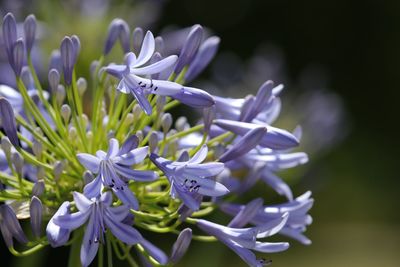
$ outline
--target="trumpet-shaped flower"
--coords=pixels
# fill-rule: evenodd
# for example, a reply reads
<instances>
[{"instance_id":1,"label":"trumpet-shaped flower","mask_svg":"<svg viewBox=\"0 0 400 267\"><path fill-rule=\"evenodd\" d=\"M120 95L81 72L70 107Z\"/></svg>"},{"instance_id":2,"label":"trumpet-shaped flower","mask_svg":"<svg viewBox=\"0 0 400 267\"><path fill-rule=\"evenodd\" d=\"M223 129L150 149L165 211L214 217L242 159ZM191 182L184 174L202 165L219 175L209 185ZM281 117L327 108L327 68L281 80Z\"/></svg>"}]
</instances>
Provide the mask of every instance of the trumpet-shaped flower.
<instances>
[{"instance_id":1,"label":"trumpet-shaped flower","mask_svg":"<svg viewBox=\"0 0 400 267\"><path fill-rule=\"evenodd\" d=\"M109 142L109 148L107 152L100 150L96 152L96 156L85 153L81 153L77 155L79 160L88 170L97 175L97 177L91 182L84 187L84 194L89 198L95 197L99 195L103 187L111 188L114 192L125 204L130 206L135 209L138 209L138 201L127 185L129 180L143 181L145 182L152 181L158 178L158 175L152 171L140 171L131 169L131 166L142 162L147 155L148 151L148 147L136 148L137 143L134 138L130 138L119 148L118 140L112 138Z\"/></svg>"},{"instance_id":2,"label":"trumpet-shaped flower","mask_svg":"<svg viewBox=\"0 0 400 267\"><path fill-rule=\"evenodd\" d=\"M184 87L177 83L169 81L144 78L141 76L151 75L159 73L175 64L178 58L174 54L149 65L145 65L152 58L155 48L155 41L152 33L148 31L144 38L141 50L137 58L133 52L128 53L125 58L125 65L108 65L105 69L108 73L120 79L117 89L121 92L127 94L131 93L138 102L140 106L144 111L148 115L152 113L152 107L147 98L147 94L156 94L158 95L176 97L180 102L196 107L204 107L213 105L214 101L211 95L199 89Z\"/></svg>"},{"instance_id":3,"label":"trumpet-shaped flower","mask_svg":"<svg viewBox=\"0 0 400 267\"><path fill-rule=\"evenodd\" d=\"M314 202L312 198L310 198L312 192L307 192L295 199L282 204L274 205L262 206L255 212L253 212L249 217L249 213L246 213L246 217L245 219L255 225L261 225L266 222L280 217L284 214L288 213L288 219L286 223L279 232L281 234L292 238L306 245L311 244L311 240L302 234L306 230L306 226L312 224L312 218L308 213ZM248 205L240 205L229 203L225 203L221 206L221 210L233 216L235 216L246 209Z\"/></svg>"},{"instance_id":4,"label":"trumpet-shaped flower","mask_svg":"<svg viewBox=\"0 0 400 267\"><path fill-rule=\"evenodd\" d=\"M204 220L198 220L197 225L199 228L208 234L213 236L226 245L241 257L249 266L256 267L263 267L267 262L263 259L257 259L255 255L251 250L267 253L278 252L286 250L289 246L289 244L285 242L274 243L257 241L259 239L271 236L279 232L285 225L288 219L288 213L284 213L279 217L272 220L266 221L261 225L259 226L247 228L233 228L224 226Z\"/></svg>"},{"instance_id":5,"label":"trumpet-shaped flower","mask_svg":"<svg viewBox=\"0 0 400 267\"><path fill-rule=\"evenodd\" d=\"M171 197L179 197L184 203L188 207L193 210L198 210L200 204L197 197L198 195L213 196L221 196L226 194L230 191L225 186L209 178L217 175L224 170L224 164L219 162L200 163L207 157L208 149L205 144L189 161L172 161L161 157L153 153L149 157L155 165L166 175L172 187L171 192Z\"/></svg>"},{"instance_id":6,"label":"trumpet-shaped flower","mask_svg":"<svg viewBox=\"0 0 400 267\"><path fill-rule=\"evenodd\" d=\"M97 254L99 243L103 241L103 236L106 230L109 229L113 235L123 242L129 245L136 244L143 240L143 239L139 232L132 227L121 222L129 214L129 207L123 205L116 207L111 206L112 202L112 196L110 192L103 193L99 198L95 198L89 199L82 194L74 191L73 195L75 204L78 210L77 212L71 214L67 213L63 215L56 213L52 219L55 225L57 225L61 228L71 231L79 227L87 222L80 255L82 265L85 267L89 265Z\"/></svg>"}]
</instances>

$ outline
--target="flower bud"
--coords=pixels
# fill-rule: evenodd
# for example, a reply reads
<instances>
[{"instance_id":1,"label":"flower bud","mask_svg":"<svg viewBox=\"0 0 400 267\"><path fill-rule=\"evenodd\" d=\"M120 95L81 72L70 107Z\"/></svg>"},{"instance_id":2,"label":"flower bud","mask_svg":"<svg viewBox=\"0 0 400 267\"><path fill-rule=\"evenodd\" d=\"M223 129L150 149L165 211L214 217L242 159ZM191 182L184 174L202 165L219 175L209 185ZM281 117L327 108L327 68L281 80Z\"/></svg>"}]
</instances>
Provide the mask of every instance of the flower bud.
<instances>
[{"instance_id":1,"label":"flower bud","mask_svg":"<svg viewBox=\"0 0 400 267\"><path fill-rule=\"evenodd\" d=\"M55 69L54 68L50 70L48 74L48 79L50 87L53 93L56 93L57 91L58 86L60 81L60 76L59 72Z\"/></svg>"},{"instance_id":2,"label":"flower bud","mask_svg":"<svg viewBox=\"0 0 400 267\"><path fill-rule=\"evenodd\" d=\"M74 64L76 64L77 60L78 57L81 49L81 45L79 37L76 35L72 35L71 38L73 44L74 50L73 49L74 53Z\"/></svg>"},{"instance_id":3,"label":"flower bud","mask_svg":"<svg viewBox=\"0 0 400 267\"><path fill-rule=\"evenodd\" d=\"M138 143L141 143L143 140L144 136L142 131L140 130L136 132L135 135L136 135L138 139Z\"/></svg>"},{"instance_id":4,"label":"flower bud","mask_svg":"<svg viewBox=\"0 0 400 267\"><path fill-rule=\"evenodd\" d=\"M1 125L10 142L16 147L19 147L19 142L17 132L15 117L13 109L11 105L6 98L0 97L0 111Z\"/></svg>"},{"instance_id":5,"label":"flower bud","mask_svg":"<svg viewBox=\"0 0 400 267\"><path fill-rule=\"evenodd\" d=\"M204 108L203 110L203 114L204 130L207 134L208 133L211 127L212 123L216 116L215 105L212 106L207 108Z\"/></svg>"},{"instance_id":6,"label":"flower bud","mask_svg":"<svg viewBox=\"0 0 400 267\"><path fill-rule=\"evenodd\" d=\"M123 20L119 18L115 18L110 24L108 30L108 35L106 40L104 49L103 51L104 55L107 55L111 50L118 38L119 38L121 45L123 49L124 53L126 53L130 51L130 43L129 45L130 39L130 30L128 24Z\"/></svg>"},{"instance_id":7,"label":"flower bud","mask_svg":"<svg viewBox=\"0 0 400 267\"><path fill-rule=\"evenodd\" d=\"M163 130L164 134L166 134L170 129L172 125L172 117L170 113L167 113L163 115L161 119L161 123Z\"/></svg>"},{"instance_id":8,"label":"flower bud","mask_svg":"<svg viewBox=\"0 0 400 267\"><path fill-rule=\"evenodd\" d=\"M161 36L157 36L155 39L155 52L156 50L159 54L163 54L164 52L164 48L165 46L163 38Z\"/></svg>"},{"instance_id":9,"label":"flower bud","mask_svg":"<svg viewBox=\"0 0 400 267\"><path fill-rule=\"evenodd\" d=\"M31 199L30 208L30 218L31 226L33 234L38 239L41 235L41 228L42 218L43 208L42 203L40 200L37 196L33 196Z\"/></svg>"},{"instance_id":10,"label":"flower bud","mask_svg":"<svg viewBox=\"0 0 400 267\"><path fill-rule=\"evenodd\" d=\"M61 116L62 116L65 123L68 123L71 115L71 109L69 105L67 104L65 104L61 106Z\"/></svg>"},{"instance_id":11,"label":"flower bud","mask_svg":"<svg viewBox=\"0 0 400 267\"><path fill-rule=\"evenodd\" d=\"M13 152L11 158L11 160L14 166L16 172L22 177L23 173L24 161L20 153L16 152Z\"/></svg>"},{"instance_id":12,"label":"flower bud","mask_svg":"<svg viewBox=\"0 0 400 267\"><path fill-rule=\"evenodd\" d=\"M63 101L64 102L66 94L65 87L63 85L59 84L57 88L56 97L56 98L58 105L62 105Z\"/></svg>"},{"instance_id":13,"label":"flower bud","mask_svg":"<svg viewBox=\"0 0 400 267\"><path fill-rule=\"evenodd\" d=\"M170 258L170 263L174 264L178 263L181 258L183 257L190 245L192 237L192 230L189 228L185 228L185 229L181 231L176 241L173 245Z\"/></svg>"},{"instance_id":14,"label":"flower bud","mask_svg":"<svg viewBox=\"0 0 400 267\"><path fill-rule=\"evenodd\" d=\"M198 52L193 60L189 66L187 72L186 72L184 77L186 82L190 82L191 81L199 75L208 65L214 57L218 49L219 44L220 42L220 38L215 36L213 36L204 41L202 45L199 48Z\"/></svg>"},{"instance_id":15,"label":"flower bud","mask_svg":"<svg viewBox=\"0 0 400 267\"><path fill-rule=\"evenodd\" d=\"M11 156L11 151L12 145L8 137L7 136L3 136L1 139L1 147L5 154L7 158L10 158Z\"/></svg>"},{"instance_id":16,"label":"flower bud","mask_svg":"<svg viewBox=\"0 0 400 267\"><path fill-rule=\"evenodd\" d=\"M24 63L25 55L25 45L23 39L18 39L14 44L12 50L12 54L13 58L12 63L11 65L13 69L16 76L18 77L21 75L21 71Z\"/></svg>"},{"instance_id":17,"label":"flower bud","mask_svg":"<svg viewBox=\"0 0 400 267\"><path fill-rule=\"evenodd\" d=\"M38 167L37 170L37 178L38 182L40 180L44 180L46 173L45 169L42 167Z\"/></svg>"},{"instance_id":18,"label":"flower bud","mask_svg":"<svg viewBox=\"0 0 400 267\"><path fill-rule=\"evenodd\" d=\"M21 78L25 86L28 90L33 89L34 89L34 83L33 78L31 74L28 66L24 66L22 69L21 74Z\"/></svg>"},{"instance_id":19,"label":"flower bud","mask_svg":"<svg viewBox=\"0 0 400 267\"><path fill-rule=\"evenodd\" d=\"M24 22L24 34L26 45L26 49L28 54L30 54L32 48L35 40L36 28L37 25L35 16L32 14L28 16L27 16Z\"/></svg>"},{"instance_id":20,"label":"flower bud","mask_svg":"<svg viewBox=\"0 0 400 267\"><path fill-rule=\"evenodd\" d=\"M72 81L72 74L75 62L75 46L71 38L67 36L62 40L62 42L60 48L62 63L64 75L64 80L67 85L71 85Z\"/></svg>"},{"instance_id":21,"label":"flower bud","mask_svg":"<svg viewBox=\"0 0 400 267\"><path fill-rule=\"evenodd\" d=\"M40 159L42 157L43 147L42 143L36 140L33 140L32 149L33 152L36 157Z\"/></svg>"},{"instance_id":22,"label":"flower bud","mask_svg":"<svg viewBox=\"0 0 400 267\"><path fill-rule=\"evenodd\" d=\"M148 143L149 143L150 152L153 153L156 151L158 144L158 140L159 142L157 132L153 131L150 135Z\"/></svg>"},{"instance_id":23,"label":"flower bud","mask_svg":"<svg viewBox=\"0 0 400 267\"><path fill-rule=\"evenodd\" d=\"M17 28L16 21L12 13L8 13L4 16L3 21L2 29L3 31L3 38L8 57L9 61L13 60L12 54L13 46L17 39ZM11 61L10 64L12 63Z\"/></svg>"},{"instance_id":24,"label":"flower bud","mask_svg":"<svg viewBox=\"0 0 400 267\"><path fill-rule=\"evenodd\" d=\"M61 54L59 50L53 50L50 57L49 68L49 70L54 69L55 69L59 72L63 71L62 70L62 65Z\"/></svg>"},{"instance_id":25,"label":"flower bud","mask_svg":"<svg viewBox=\"0 0 400 267\"><path fill-rule=\"evenodd\" d=\"M178 118L175 123L175 127L177 131L183 131L190 126L189 125L187 122L187 118L183 116L182 116Z\"/></svg>"},{"instance_id":26,"label":"flower bud","mask_svg":"<svg viewBox=\"0 0 400 267\"><path fill-rule=\"evenodd\" d=\"M141 46L143 41L144 35L143 29L139 27L135 28L132 34L133 47L133 51L137 56L140 52Z\"/></svg>"},{"instance_id":27,"label":"flower bud","mask_svg":"<svg viewBox=\"0 0 400 267\"><path fill-rule=\"evenodd\" d=\"M65 167L65 162L63 161L57 161L54 165L53 170L54 178L57 182L58 181Z\"/></svg>"},{"instance_id":28,"label":"flower bud","mask_svg":"<svg viewBox=\"0 0 400 267\"><path fill-rule=\"evenodd\" d=\"M87 88L87 82L85 78L81 77L77 80L77 87L79 95L82 96L86 90Z\"/></svg>"},{"instance_id":29,"label":"flower bud","mask_svg":"<svg viewBox=\"0 0 400 267\"><path fill-rule=\"evenodd\" d=\"M164 108L166 101L166 97L164 96L157 96L156 104L156 108L157 114L161 114Z\"/></svg>"},{"instance_id":30,"label":"flower bud","mask_svg":"<svg viewBox=\"0 0 400 267\"><path fill-rule=\"evenodd\" d=\"M38 181L36 182L35 183L32 189L32 196L41 196L43 193L45 189L45 185L43 180L38 177Z\"/></svg>"},{"instance_id":31,"label":"flower bud","mask_svg":"<svg viewBox=\"0 0 400 267\"><path fill-rule=\"evenodd\" d=\"M180 73L185 66L190 64L195 56L200 45L203 34L203 28L199 25L194 25L189 33L185 42L182 48L176 65L174 71L176 73Z\"/></svg>"}]
</instances>

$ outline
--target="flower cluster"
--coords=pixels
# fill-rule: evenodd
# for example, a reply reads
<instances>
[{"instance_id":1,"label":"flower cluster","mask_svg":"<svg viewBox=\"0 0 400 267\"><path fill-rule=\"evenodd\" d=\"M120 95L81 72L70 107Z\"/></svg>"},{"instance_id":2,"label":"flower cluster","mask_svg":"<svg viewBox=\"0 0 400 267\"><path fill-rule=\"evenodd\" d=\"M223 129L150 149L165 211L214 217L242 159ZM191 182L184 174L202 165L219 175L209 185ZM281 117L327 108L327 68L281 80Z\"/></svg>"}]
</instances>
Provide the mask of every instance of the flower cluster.
<instances>
[{"instance_id":1,"label":"flower cluster","mask_svg":"<svg viewBox=\"0 0 400 267\"><path fill-rule=\"evenodd\" d=\"M181 49L178 55L164 54L161 35L155 38L151 32L136 27L132 33L124 20L116 19L111 22L103 50L99 52L99 59L92 63L90 80L76 75L76 67L82 44L77 36L66 36L52 56L48 77L48 88L44 88L32 62L32 48L35 44L36 20L33 15L28 16L23 24L23 35L18 34L15 17L10 13L4 17L2 28L3 47L16 79L16 88L0 85L1 148L0 153L0 201L5 202L0 207L0 229L4 240L11 253L18 256L30 254L47 246L80 246L80 258L74 255L78 250L72 247L71 260L79 258L82 266L89 266L95 257L102 263L105 255L111 264L113 255L135 267L139 259L145 265L165 265L177 263L184 255L193 239L208 241L218 240L234 251L250 266L262 266L270 264L269 260L257 259L252 250L267 253L283 251L290 247L287 242L266 242L265 238L277 234L288 236L304 244L311 242L303 233L312 220L308 212L313 202L309 192L295 199L289 185L275 173L305 163L308 159L305 153L293 151L299 144L302 135L299 127L292 132L271 126L279 114L281 106L279 95L284 86L268 81L261 85L256 95L250 95L242 99L234 99L213 95L202 89L186 86L187 82L195 79L208 65L216 53L219 43L219 37L207 36L200 25L193 26L183 41L177 44ZM286 203L264 206L263 199L256 199L246 204L238 204L243 193L252 189L260 179L285 199ZM179 234L170 254L166 254L145 238L147 232ZM168 112L181 103L199 111L203 118L191 127L184 116L177 119L173 128L173 116ZM207 215L219 210L234 217L226 225L206 220ZM123 63L111 63L110 52L119 41L125 55ZM27 234L18 220L30 219L31 233ZM27 248L21 252L14 248L15 239ZM194 235L192 229L197 228L209 236ZM84 96L92 93L91 101L87 102ZM132 249L140 253L138 258L132 255Z\"/></svg>"}]
</instances>

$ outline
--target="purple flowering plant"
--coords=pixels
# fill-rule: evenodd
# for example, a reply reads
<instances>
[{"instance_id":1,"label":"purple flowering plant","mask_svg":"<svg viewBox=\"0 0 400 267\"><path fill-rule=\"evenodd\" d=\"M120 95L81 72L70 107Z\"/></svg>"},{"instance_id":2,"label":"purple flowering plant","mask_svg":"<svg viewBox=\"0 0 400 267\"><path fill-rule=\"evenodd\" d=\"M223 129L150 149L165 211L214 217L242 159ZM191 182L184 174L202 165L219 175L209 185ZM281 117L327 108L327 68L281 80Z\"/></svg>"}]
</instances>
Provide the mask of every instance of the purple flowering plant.
<instances>
[{"instance_id":1,"label":"purple flowering plant","mask_svg":"<svg viewBox=\"0 0 400 267\"><path fill-rule=\"evenodd\" d=\"M47 84L40 80L32 62L31 50L35 43L37 21L32 14L24 20L22 37L17 32L17 23L12 13L8 13L3 19L0 49L4 49L16 79L16 88L0 84L0 120L1 124L0 177L0 228L3 239L10 252L16 256L27 256L45 247L71 246L70 266L89 266L97 256L100 267L106 258L109 266L113 266L113 257L126 261L132 266L138 266L137 260L146 266L174 265L181 259L189 248L192 239L207 242L219 241L235 252L248 266L268 266L272 261L259 257L253 252L272 253L289 249L288 237L306 245L312 243L303 233L312 220L308 212L313 203L310 192L295 198L289 185L275 173L281 170L291 168L308 162L307 154L295 150L301 140L301 128L296 128L293 132L272 126L279 114L281 106L279 95L284 87L268 81L261 85L257 94L238 99L212 95L204 88L194 88L189 85L207 66L215 55L220 41L216 36L207 37L201 25L194 25L183 40L179 41L180 52L176 55L165 54L162 48L163 38L137 27L131 32L127 23L121 19L114 19L109 27L103 50L99 50L99 58L92 63L90 77L79 77L76 71L79 55L84 46L76 35L64 37L58 50L52 54ZM253 188L260 179L285 199L284 203L265 205L261 197L247 203L240 203L240 196ZM203 117L192 127L182 117L174 121L169 111L181 104L197 110ZM171 251L168 255L144 237L149 232L177 235L176 243L171 244ZM117 63L110 62L109 54L118 41L126 56ZM207 219L210 214L220 211L233 217L230 222L217 222ZM282 235L282 242L272 242L265 239L273 235ZM20 220L30 220L30 230L20 225ZM133 256L135 250L139 256Z\"/></svg>"}]
</instances>

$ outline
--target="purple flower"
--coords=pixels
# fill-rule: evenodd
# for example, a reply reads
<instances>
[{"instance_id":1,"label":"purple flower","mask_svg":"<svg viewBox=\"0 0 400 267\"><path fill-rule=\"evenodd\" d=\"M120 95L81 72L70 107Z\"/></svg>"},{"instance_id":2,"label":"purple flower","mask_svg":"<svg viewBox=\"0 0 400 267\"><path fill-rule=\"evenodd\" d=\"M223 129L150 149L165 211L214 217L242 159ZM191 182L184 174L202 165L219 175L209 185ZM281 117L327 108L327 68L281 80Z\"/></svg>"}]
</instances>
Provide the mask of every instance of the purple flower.
<instances>
[{"instance_id":1,"label":"purple flower","mask_svg":"<svg viewBox=\"0 0 400 267\"><path fill-rule=\"evenodd\" d=\"M143 239L139 232L132 227L121 222L129 213L129 207L124 205L115 207L111 206L112 200L112 196L110 192L103 193L99 198L95 198L89 199L82 194L77 192L73 192L74 201L78 211L72 214L66 213L63 215L56 213L52 219L54 224L58 226L62 229L66 229L71 231L86 223L86 228L81 248L81 252L80 256L82 265L85 267L89 265L97 254L99 243L103 241L104 232L108 229L113 233L113 235L123 242L129 245L136 244L143 240Z\"/></svg>"},{"instance_id":2,"label":"purple flower","mask_svg":"<svg viewBox=\"0 0 400 267\"><path fill-rule=\"evenodd\" d=\"M85 186L84 190L84 194L89 198L95 197L99 195L103 186L111 188L114 192L125 204L130 206L135 209L138 209L138 203L136 198L127 185L129 180L143 181L145 182L152 181L158 178L158 175L152 171L140 171L131 169L130 166L142 162L147 155L148 151L148 147L136 148L137 144L133 138L129 138L119 150L118 140L112 138L109 142L109 148L107 153L101 150L97 151L95 156L85 153L81 153L77 155L79 161L83 165L90 171L95 174L98 174L94 180Z\"/></svg>"},{"instance_id":3,"label":"purple flower","mask_svg":"<svg viewBox=\"0 0 400 267\"><path fill-rule=\"evenodd\" d=\"M221 196L226 194L230 191L223 185L209 178L217 175L224 170L224 164L219 162L215 162L201 163L207 158L208 149L206 145L203 145L201 149L188 161L172 161L161 157L153 153L149 157L155 165L166 175L171 185L171 196L174 198L178 197L182 200L184 204L192 210L198 210L200 206L200 202L198 200L198 195L213 196Z\"/></svg>"},{"instance_id":4,"label":"purple flower","mask_svg":"<svg viewBox=\"0 0 400 267\"><path fill-rule=\"evenodd\" d=\"M284 214L288 214L288 219L285 225L279 231L280 234L290 237L306 245L311 244L311 240L302 234L306 230L306 226L312 224L312 217L307 213L313 205L314 200L310 197L312 192L307 192L295 199L282 204L265 206L258 206L257 212L253 212L252 214L246 213L246 221L256 225L261 225L266 222L280 217ZM231 215L236 216L237 214L246 210L251 203L247 205L240 205L228 203L225 203L221 206L221 210Z\"/></svg>"},{"instance_id":5,"label":"purple flower","mask_svg":"<svg viewBox=\"0 0 400 267\"><path fill-rule=\"evenodd\" d=\"M214 102L212 96L201 90L193 88L186 88L179 84L171 81L159 80L145 78L140 76L153 75L159 73L175 64L177 60L177 56L173 55L167 57L149 65L145 65L152 58L155 48L155 41L152 33L148 31L143 41L142 47L138 57L132 52L127 54L125 60L125 65L110 65L104 69L110 74L120 79L117 89L121 92L127 94L131 93L138 102L140 106L148 115L152 113L152 108L146 96L152 94L175 97L182 102L195 107L200 107L211 106Z\"/></svg>"},{"instance_id":6,"label":"purple flower","mask_svg":"<svg viewBox=\"0 0 400 267\"><path fill-rule=\"evenodd\" d=\"M242 258L249 266L256 267L263 267L267 262L263 259L257 259L255 255L251 250L267 253L278 252L286 250L289 246L289 244L285 242L274 243L258 241L257 239L268 237L273 235L280 231L285 225L288 219L288 213L285 213L280 216L272 220L266 221L261 225L259 226L248 228L233 228L224 226L204 220L198 220L197 225L199 228L208 234L213 236L226 245Z\"/></svg>"}]
</instances>

